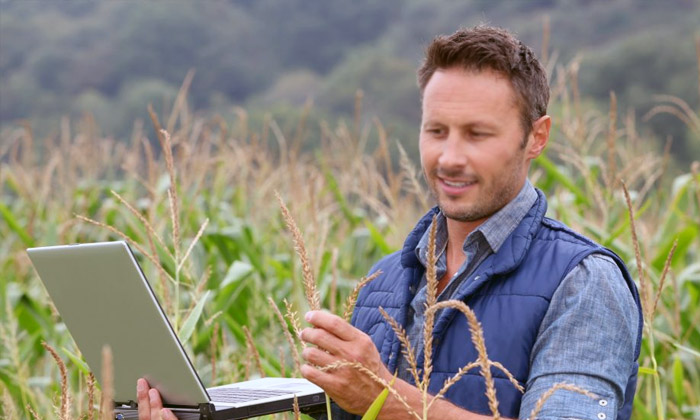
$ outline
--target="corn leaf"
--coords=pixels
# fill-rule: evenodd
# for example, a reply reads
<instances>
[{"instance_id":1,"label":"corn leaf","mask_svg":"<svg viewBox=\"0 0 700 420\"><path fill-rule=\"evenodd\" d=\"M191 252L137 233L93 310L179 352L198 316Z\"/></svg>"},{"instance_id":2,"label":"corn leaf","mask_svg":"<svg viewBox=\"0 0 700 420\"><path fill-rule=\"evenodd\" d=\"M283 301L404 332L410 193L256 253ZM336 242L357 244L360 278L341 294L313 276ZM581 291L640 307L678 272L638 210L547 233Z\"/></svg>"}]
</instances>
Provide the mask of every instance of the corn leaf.
<instances>
[{"instance_id":1,"label":"corn leaf","mask_svg":"<svg viewBox=\"0 0 700 420\"><path fill-rule=\"evenodd\" d=\"M694 226L687 226L686 228L674 235L669 235L665 243L659 247L659 250L652 263L652 264L658 271L662 271L666 259L675 240L678 239L678 244L672 260L672 266L676 266L678 262L683 260L691 245L696 239L698 235L698 229Z\"/></svg>"},{"instance_id":2,"label":"corn leaf","mask_svg":"<svg viewBox=\"0 0 700 420\"><path fill-rule=\"evenodd\" d=\"M543 154L538 157L534 162L544 170L549 175L559 183L567 188L572 193L576 196L578 202L588 205L591 203L585 193L572 181L570 177L561 172L559 168L548 158Z\"/></svg>"},{"instance_id":3,"label":"corn leaf","mask_svg":"<svg viewBox=\"0 0 700 420\"><path fill-rule=\"evenodd\" d=\"M183 324L178 335L182 342L187 342L191 336L194 331L196 325L202 314L204 306L211 292L210 290L207 290L196 305L192 310Z\"/></svg>"},{"instance_id":4,"label":"corn leaf","mask_svg":"<svg viewBox=\"0 0 700 420\"><path fill-rule=\"evenodd\" d=\"M700 352L691 348L675 343L674 344L677 348L686 352L696 357L696 358L700 358Z\"/></svg>"},{"instance_id":5,"label":"corn leaf","mask_svg":"<svg viewBox=\"0 0 700 420\"><path fill-rule=\"evenodd\" d=\"M378 416L379 412L383 406L385 402L389 392L388 388L384 388L370 406L366 413L363 415L362 420L375 420Z\"/></svg>"},{"instance_id":6,"label":"corn leaf","mask_svg":"<svg viewBox=\"0 0 700 420\"><path fill-rule=\"evenodd\" d=\"M685 395L683 387L684 379L684 371L682 363L679 357L677 356L674 358L672 370L673 374L673 379L672 386L673 392L676 398L677 405L681 407L685 404Z\"/></svg>"},{"instance_id":7,"label":"corn leaf","mask_svg":"<svg viewBox=\"0 0 700 420\"><path fill-rule=\"evenodd\" d=\"M639 369L639 373L641 374L650 375L654 375L656 374L656 370L652 368L644 367L640 366Z\"/></svg>"},{"instance_id":8,"label":"corn leaf","mask_svg":"<svg viewBox=\"0 0 700 420\"><path fill-rule=\"evenodd\" d=\"M4 204L0 202L0 214L6 222L10 229L16 233L22 241L27 247L34 247L34 241L24 228L22 228L20 224L14 216L9 208Z\"/></svg>"},{"instance_id":9,"label":"corn leaf","mask_svg":"<svg viewBox=\"0 0 700 420\"><path fill-rule=\"evenodd\" d=\"M387 387L380 392L363 416L361 420L374 420L376 419L388 396L389 392L389 388ZM389 385L389 386L393 386L396 378L396 374Z\"/></svg>"},{"instance_id":10,"label":"corn leaf","mask_svg":"<svg viewBox=\"0 0 700 420\"><path fill-rule=\"evenodd\" d=\"M335 177L329 168L326 162L321 157L322 169L328 188L332 194L346 219L353 226L359 222L359 218L353 214L348 204L344 194L341 190Z\"/></svg>"},{"instance_id":11,"label":"corn leaf","mask_svg":"<svg viewBox=\"0 0 700 420\"><path fill-rule=\"evenodd\" d=\"M61 349L66 355L73 364L85 375L89 375L91 371L87 364L83 361L81 357L72 352L65 347L61 347Z\"/></svg>"},{"instance_id":12,"label":"corn leaf","mask_svg":"<svg viewBox=\"0 0 700 420\"><path fill-rule=\"evenodd\" d=\"M380 249L383 254L389 254L394 251L385 240L383 236L377 227L368 220L365 220L365 225L369 231L371 239L372 239L374 244Z\"/></svg>"},{"instance_id":13,"label":"corn leaf","mask_svg":"<svg viewBox=\"0 0 700 420\"><path fill-rule=\"evenodd\" d=\"M257 347L262 360L268 363L263 363L263 368L265 371L266 375L274 376L278 376L281 370L279 361L276 355L264 347ZM230 315L226 313L222 315L223 320L238 343L244 345L246 341L245 334L240 326Z\"/></svg>"}]
</instances>

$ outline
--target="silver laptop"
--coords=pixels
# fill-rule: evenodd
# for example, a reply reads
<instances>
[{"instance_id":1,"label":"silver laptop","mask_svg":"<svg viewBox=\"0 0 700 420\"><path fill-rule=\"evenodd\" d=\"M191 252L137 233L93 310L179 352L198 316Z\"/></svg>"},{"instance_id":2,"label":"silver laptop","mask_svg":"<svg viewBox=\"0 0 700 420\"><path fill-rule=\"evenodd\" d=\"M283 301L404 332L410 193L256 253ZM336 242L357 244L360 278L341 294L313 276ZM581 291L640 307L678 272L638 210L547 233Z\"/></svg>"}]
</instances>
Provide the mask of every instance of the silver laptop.
<instances>
[{"instance_id":1,"label":"silver laptop","mask_svg":"<svg viewBox=\"0 0 700 420\"><path fill-rule=\"evenodd\" d=\"M292 410L295 394L301 408L308 412L321 407L325 401L323 390L305 379L283 378L265 378L206 389L183 348L127 243L123 242L98 243L32 248L26 250L34 266L87 363L100 381L102 347L109 344L113 355L115 405L118 418L137 418L136 381L142 377L160 391L165 406L174 410L180 418L224 420L239 419Z\"/></svg>"}]
</instances>

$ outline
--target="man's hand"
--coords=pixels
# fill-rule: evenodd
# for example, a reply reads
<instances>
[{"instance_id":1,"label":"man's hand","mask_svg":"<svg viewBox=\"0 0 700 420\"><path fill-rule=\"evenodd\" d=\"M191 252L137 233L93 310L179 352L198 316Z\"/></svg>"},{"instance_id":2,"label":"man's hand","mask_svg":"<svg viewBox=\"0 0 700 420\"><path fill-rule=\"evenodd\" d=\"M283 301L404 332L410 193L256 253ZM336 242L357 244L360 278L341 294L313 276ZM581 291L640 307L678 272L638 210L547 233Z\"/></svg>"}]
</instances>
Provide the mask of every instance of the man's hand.
<instances>
[{"instance_id":1,"label":"man's hand","mask_svg":"<svg viewBox=\"0 0 700 420\"><path fill-rule=\"evenodd\" d=\"M363 414L383 389L382 385L373 380L365 373L353 367L345 367L324 372L313 366L326 366L339 361L358 362L388 383L392 380L392 375L384 365L376 348L370 337L354 327L338 316L323 311L309 311L305 318L315 328L305 328L301 333L302 340L318 347L307 347L301 355L309 363L301 366L301 372L304 377L322 388L342 409L355 414Z\"/></svg>"},{"instance_id":2,"label":"man's hand","mask_svg":"<svg viewBox=\"0 0 700 420\"><path fill-rule=\"evenodd\" d=\"M163 404L157 389L151 388L146 380L140 377L137 382L137 390L138 408L139 420L177 420L177 418L170 409L163 408Z\"/></svg>"}]
</instances>

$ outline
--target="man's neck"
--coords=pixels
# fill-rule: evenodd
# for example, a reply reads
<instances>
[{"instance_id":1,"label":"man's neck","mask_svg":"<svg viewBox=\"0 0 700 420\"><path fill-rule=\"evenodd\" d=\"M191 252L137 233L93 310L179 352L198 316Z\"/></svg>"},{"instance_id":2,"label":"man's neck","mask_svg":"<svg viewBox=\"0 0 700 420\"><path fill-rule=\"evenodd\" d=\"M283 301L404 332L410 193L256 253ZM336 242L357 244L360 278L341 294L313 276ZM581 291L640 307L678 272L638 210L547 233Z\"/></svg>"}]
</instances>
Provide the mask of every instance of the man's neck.
<instances>
[{"instance_id":1,"label":"man's neck","mask_svg":"<svg viewBox=\"0 0 700 420\"><path fill-rule=\"evenodd\" d=\"M503 207L500 208L490 215L480 219L472 221L460 221L446 217L446 222L448 238L447 245L447 251L448 260L451 255L457 259L459 253L463 255L463 245L468 235L489 219L492 215L496 213L515 199L522 190L526 181L524 177L520 186L510 198Z\"/></svg>"},{"instance_id":2,"label":"man's neck","mask_svg":"<svg viewBox=\"0 0 700 420\"><path fill-rule=\"evenodd\" d=\"M488 217L474 221L465 222L447 218L446 219L448 239L447 244L447 255L449 260L451 256L458 259L460 255L464 258L463 249L463 245L468 235L476 229L488 219Z\"/></svg>"},{"instance_id":3,"label":"man's neck","mask_svg":"<svg viewBox=\"0 0 700 420\"><path fill-rule=\"evenodd\" d=\"M463 251L463 244L467 236L489 218L485 218L479 221L467 222L462 222L447 218L446 220L448 237L446 251L446 271L442 278L438 281L438 293L441 293L454 275L466 260L466 257Z\"/></svg>"}]
</instances>

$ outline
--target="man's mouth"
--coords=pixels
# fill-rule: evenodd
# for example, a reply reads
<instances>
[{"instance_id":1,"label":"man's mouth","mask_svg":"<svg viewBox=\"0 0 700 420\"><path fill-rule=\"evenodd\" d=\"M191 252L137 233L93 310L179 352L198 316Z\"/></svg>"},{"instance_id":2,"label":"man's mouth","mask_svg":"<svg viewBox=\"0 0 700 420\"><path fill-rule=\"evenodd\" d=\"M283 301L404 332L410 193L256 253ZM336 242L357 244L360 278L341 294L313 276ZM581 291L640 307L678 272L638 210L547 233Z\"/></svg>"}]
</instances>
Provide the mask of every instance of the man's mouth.
<instances>
[{"instance_id":1,"label":"man's mouth","mask_svg":"<svg viewBox=\"0 0 700 420\"><path fill-rule=\"evenodd\" d=\"M450 180L438 177L439 183L441 186L441 190L446 194L450 196L460 196L465 193L473 187L478 181L474 179L470 180Z\"/></svg>"},{"instance_id":2,"label":"man's mouth","mask_svg":"<svg viewBox=\"0 0 700 420\"><path fill-rule=\"evenodd\" d=\"M442 182L447 185L451 187L458 188L466 187L467 186L476 183L476 181L451 181L443 179L442 178Z\"/></svg>"}]
</instances>

